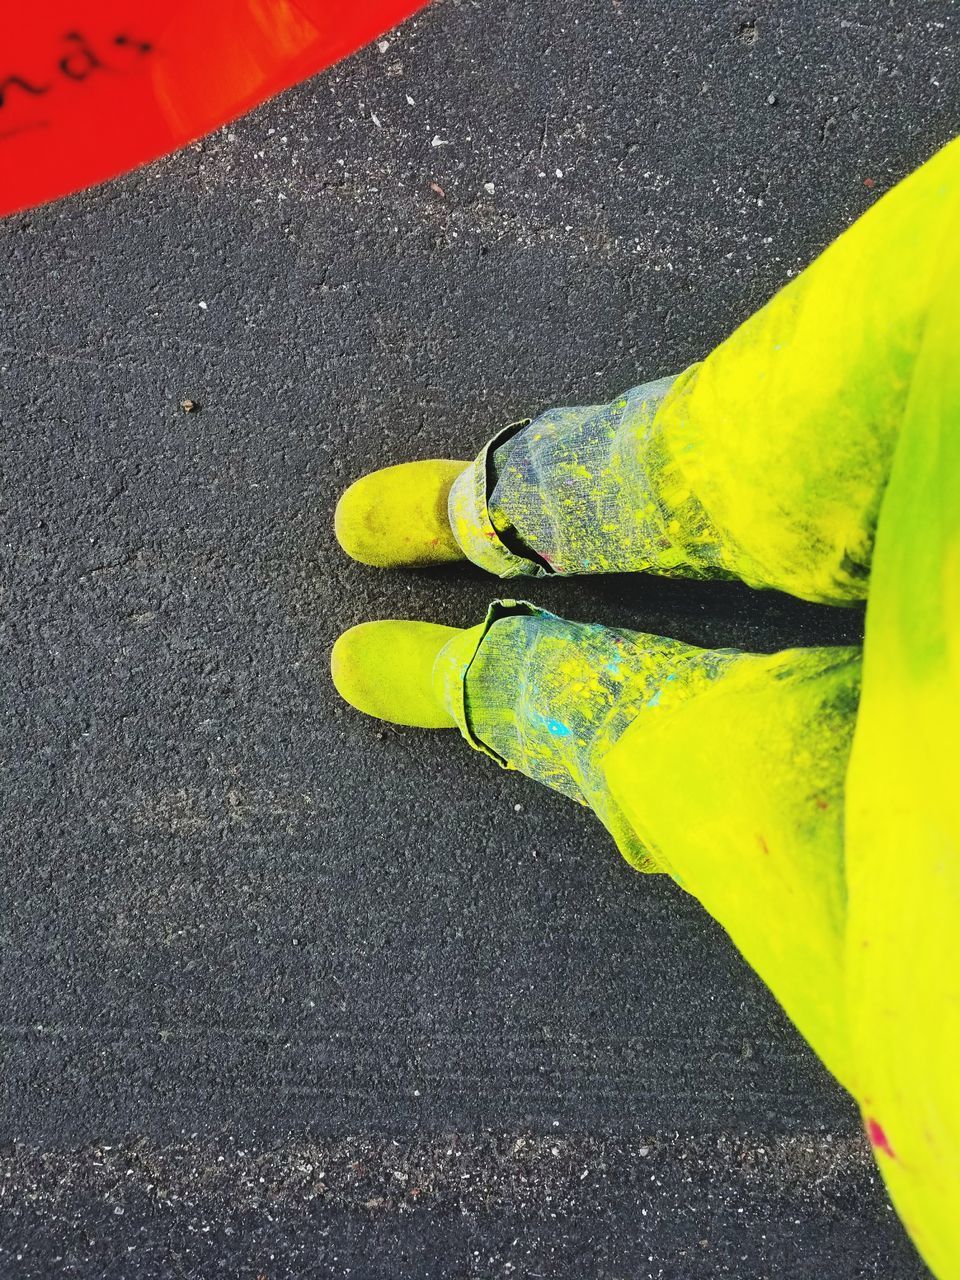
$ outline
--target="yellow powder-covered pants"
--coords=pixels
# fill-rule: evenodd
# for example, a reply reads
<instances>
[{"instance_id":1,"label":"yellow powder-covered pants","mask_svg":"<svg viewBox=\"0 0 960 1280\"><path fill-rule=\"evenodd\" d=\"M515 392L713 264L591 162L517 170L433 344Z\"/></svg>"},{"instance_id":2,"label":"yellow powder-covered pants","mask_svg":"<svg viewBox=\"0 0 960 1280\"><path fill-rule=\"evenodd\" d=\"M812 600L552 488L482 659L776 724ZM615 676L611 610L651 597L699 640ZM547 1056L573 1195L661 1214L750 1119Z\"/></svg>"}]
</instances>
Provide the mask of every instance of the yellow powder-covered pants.
<instances>
[{"instance_id":1,"label":"yellow powder-covered pants","mask_svg":"<svg viewBox=\"0 0 960 1280\"><path fill-rule=\"evenodd\" d=\"M718 919L829 1068L854 1095L896 1207L929 1264L943 1280L960 1278L960 140L895 188L703 362L672 378L636 388L609 405L557 410L500 433L454 485L449 510L456 537L470 559L503 577L633 570L697 577L731 577L825 603L868 600L865 649L799 649L770 656L700 649L636 632L572 624L523 603L499 601L483 625L456 638L438 659L434 681L469 742L509 768L516 768L593 808L638 869L667 871Z\"/></svg>"}]
</instances>

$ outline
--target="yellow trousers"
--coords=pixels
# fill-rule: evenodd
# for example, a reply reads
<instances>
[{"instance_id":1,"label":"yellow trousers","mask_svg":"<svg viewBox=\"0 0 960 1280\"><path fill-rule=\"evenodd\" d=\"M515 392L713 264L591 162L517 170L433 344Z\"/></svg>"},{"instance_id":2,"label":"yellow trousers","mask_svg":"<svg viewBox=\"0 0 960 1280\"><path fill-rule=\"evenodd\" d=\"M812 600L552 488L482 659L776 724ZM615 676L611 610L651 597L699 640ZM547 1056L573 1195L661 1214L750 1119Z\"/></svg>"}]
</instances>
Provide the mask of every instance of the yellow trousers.
<instances>
[{"instance_id":1,"label":"yellow trousers","mask_svg":"<svg viewBox=\"0 0 960 1280\"><path fill-rule=\"evenodd\" d=\"M719 920L826 1064L854 1095L896 1207L926 1260L943 1280L960 1280L960 142L955 142L888 194L809 267L704 360L677 377L637 387L610 405L556 410L500 433L454 485L449 510L455 535L469 558L503 577L635 570L699 577L731 577L829 604L868 599L865 649L808 649L773 655L704 651L645 634L571 624L520 603L496 604L484 625L452 641L436 664L436 685L472 745L593 807L635 866L670 873Z\"/></svg>"}]
</instances>

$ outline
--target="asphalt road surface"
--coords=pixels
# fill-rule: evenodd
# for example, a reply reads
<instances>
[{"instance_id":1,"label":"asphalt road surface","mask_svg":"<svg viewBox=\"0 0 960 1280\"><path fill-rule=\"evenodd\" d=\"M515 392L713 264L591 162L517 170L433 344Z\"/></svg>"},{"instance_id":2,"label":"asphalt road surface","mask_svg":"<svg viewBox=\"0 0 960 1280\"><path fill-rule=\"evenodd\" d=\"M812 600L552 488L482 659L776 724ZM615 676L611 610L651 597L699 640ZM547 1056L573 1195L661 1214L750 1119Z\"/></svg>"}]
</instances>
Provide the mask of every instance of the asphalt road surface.
<instances>
[{"instance_id":1,"label":"asphalt road surface","mask_svg":"<svg viewBox=\"0 0 960 1280\"><path fill-rule=\"evenodd\" d=\"M498 425L552 404L596 401L697 359L896 181L951 137L960 122L958 15L948 3L705 3L444 1L350 61L175 157L106 187L0 225L1 602L3 643L2 1000L0 1277L57 1277L592 1278L916 1280L926 1274L884 1198L852 1108L715 925L672 884L632 873L589 814L474 755L455 737L380 728L339 704L326 675L329 646L345 626L382 615L474 622L498 585L474 570L386 575L349 564L331 537L335 497L359 473L416 456L469 457ZM614 621L700 643L759 648L857 640L863 618L737 588L627 578L528 584L529 598L576 618Z\"/></svg>"}]
</instances>

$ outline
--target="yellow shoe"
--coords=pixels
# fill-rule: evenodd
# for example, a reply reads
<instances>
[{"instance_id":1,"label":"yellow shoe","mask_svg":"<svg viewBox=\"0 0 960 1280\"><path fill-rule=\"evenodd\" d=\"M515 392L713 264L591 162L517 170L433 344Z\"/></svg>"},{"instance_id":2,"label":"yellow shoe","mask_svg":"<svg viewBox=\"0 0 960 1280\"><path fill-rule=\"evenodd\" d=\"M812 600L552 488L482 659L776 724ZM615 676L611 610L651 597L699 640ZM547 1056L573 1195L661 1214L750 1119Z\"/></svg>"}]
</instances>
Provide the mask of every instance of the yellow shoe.
<instances>
[{"instance_id":1,"label":"yellow shoe","mask_svg":"<svg viewBox=\"0 0 960 1280\"><path fill-rule=\"evenodd\" d=\"M447 499L454 480L469 466L470 462L447 460L428 460L389 467L363 476L348 488L340 498L335 515L336 538L347 555L363 564L385 568L431 565L465 558L450 529L447 513Z\"/></svg>"},{"instance_id":2,"label":"yellow shoe","mask_svg":"<svg viewBox=\"0 0 960 1280\"><path fill-rule=\"evenodd\" d=\"M396 724L433 729L456 727L434 690L433 671L437 657L448 642L461 633L460 629L425 622L384 620L360 624L343 633L335 643L331 658L331 672L334 684L341 697L360 711Z\"/></svg>"}]
</instances>

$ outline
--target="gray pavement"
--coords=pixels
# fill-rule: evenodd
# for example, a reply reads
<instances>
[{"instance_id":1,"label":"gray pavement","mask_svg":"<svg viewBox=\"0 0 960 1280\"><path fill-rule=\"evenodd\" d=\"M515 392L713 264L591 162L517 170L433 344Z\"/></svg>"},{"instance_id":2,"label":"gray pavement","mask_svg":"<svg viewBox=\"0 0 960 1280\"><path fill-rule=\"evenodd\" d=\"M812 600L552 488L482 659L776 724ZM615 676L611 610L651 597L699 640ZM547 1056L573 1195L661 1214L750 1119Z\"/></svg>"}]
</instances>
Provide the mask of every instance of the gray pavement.
<instances>
[{"instance_id":1,"label":"gray pavement","mask_svg":"<svg viewBox=\"0 0 960 1280\"><path fill-rule=\"evenodd\" d=\"M452 737L382 729L338 704L325 671L330 646L344 626L380 615L472 622L498 586L473 570L384 575L348 564L331 538L332 507L346 482L377 465L430 455L469 456L496 426L554 403L593 401L697 359L893 183L951 136L960 120L956 10L944 3L565 3L550 7L444 0L373 48L178 156L104 188L0 224L0 548L3 666L0 1162L0 1277L164 1277L673 1277L919 1280L925 1273L878 1187L854 1111L714 924L672 885L631 873L590 815L477 757ZM705 644L757 647L856 641L863 619L736 587L637 579L529 584L528 597L575 618L615 621Z\"/></svg>"}]
</instances>

